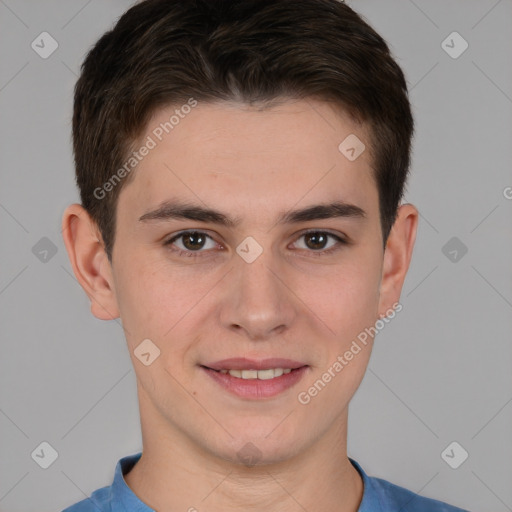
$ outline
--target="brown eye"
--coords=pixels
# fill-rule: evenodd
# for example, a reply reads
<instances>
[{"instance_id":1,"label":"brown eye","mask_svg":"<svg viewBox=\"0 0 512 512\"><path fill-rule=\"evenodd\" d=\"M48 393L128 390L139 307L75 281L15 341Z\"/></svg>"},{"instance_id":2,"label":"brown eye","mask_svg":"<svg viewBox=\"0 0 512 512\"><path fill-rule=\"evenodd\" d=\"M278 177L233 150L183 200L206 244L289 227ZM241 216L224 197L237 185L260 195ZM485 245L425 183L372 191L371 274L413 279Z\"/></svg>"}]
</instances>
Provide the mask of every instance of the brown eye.
<instances>
[{"instance_id":1,"label":"brown eye","mask_svg":"<svg viewBox=\"0 0 512 512\"><path fill-rule=\"evenodd\" d=\"M181 235L185 248L189 250L198 250L203 248L206 238L203 233L197 232L192 232Z\"/></svg>"},{"instance_id":2,"label":"brown eye","mask_svg":"<svg viewBox=\"0 0 512 512\"><path fill-rule=\"evenodd\" d=\"M179 233L168 240L164 242L164 246L169 246L172 251L176 252L179 256L194 257L207 256L202 253L209 253L209 249L215 248L216 244L215 240L207 234L200 231L191 230ZM315 230L311 230L302 234L298 239L304 239L305 243L299 248L314 256L322 256L337 251L341 245L348 245L347 241L341 237L330 232ZM330 239L335 242L328 246ZM212 244L210 247L206 247L208 242Z\"/></svg>"},{"instance_id":3,"label":"brown eye","mask_svg":"<svg viewBox=\"0 0 512 512\"><path fill-rule=\"evenodd\" d=\"M196 256L200 256L207 250L202 250L208 241L212 241L212 246L206 248L209 249L215 247L215 242L210 236L203 232L197 231L185 231L174 236L163 244L166 246L170 246L172 250L177 252L180 255L195 257ZM177 243L181 241L181 245ZM176 244L176 248L172 247Z\"/></svg>"},{"instance_id":4,"label":"brown eye","mask_svg":"<svg viewBox=\"0 0 512 512\"><path fill-rule=\"evenodd\" d=\"M308 233L304 235L306 241L306 245L311 249L320 250L324 249L329 237L325 233L321 232L311 232L313 233Z\"/></svg>"},{"instance_id":5,"label":"brown eye","mask_svg":"<svg viewBox=\"0 0 512 512\"><path fill-rule=\"evenodd\" d=\"M321 231L313 231L313 230L302 234L299 238L305 240L304 247L299 247L313 253L317 253L320 255L332 252L340 248L338 247L347 243L343 238L332 233ZM335 242L329 246L327 246L330 238Z\"/></svg>"}]
</instances>

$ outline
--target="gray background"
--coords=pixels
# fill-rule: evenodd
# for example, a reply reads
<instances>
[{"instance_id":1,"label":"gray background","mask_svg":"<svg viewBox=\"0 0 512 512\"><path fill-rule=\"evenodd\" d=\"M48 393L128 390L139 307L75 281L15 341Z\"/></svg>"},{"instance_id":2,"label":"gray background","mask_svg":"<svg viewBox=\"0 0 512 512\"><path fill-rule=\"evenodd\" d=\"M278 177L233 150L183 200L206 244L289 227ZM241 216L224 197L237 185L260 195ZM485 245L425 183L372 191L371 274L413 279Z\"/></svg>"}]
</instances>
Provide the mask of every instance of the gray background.
<instances>
[{"instance_id":1,"label":"gray background","mask_svg":"<svg viewBox=\"0 0 512 512\"><path fill-rule=\"evenodd\" d=\"M505 197L512 186L512 0L477 0L354 0L349 3L384 36L407 76L417 126L412 172L405 200L416 205L421 213L417 243L402 295L403 310L378 336L367 373L350 406L349 453L370 474L473 511L512 511L512 200ZM96 320L90 313L88 300L72 274L60 233L60 219L66 204L77 201L70 141L73 88L85 51L133 2L125 0L0 1L0 165L2 185L0 191L1 252L0 281L1 340L0 375L0 512L58 511L111 483L117 459L142 449L135 379L119 323ZM452 441L457 441L470 455L458 469L451 469L440 455ZM42 469L30 455L45 440L58 452L58 459L47 469ZM30 46L43 30L51 34L60 46L44 60ZM450 57L440 44L455 30L470 44L459 58ZM58 252L43 253L48 245L47 236ZM454 236L456 246L442 247ZM449 44L460 49L460 40Z\"/></svg>"}]
</instances>

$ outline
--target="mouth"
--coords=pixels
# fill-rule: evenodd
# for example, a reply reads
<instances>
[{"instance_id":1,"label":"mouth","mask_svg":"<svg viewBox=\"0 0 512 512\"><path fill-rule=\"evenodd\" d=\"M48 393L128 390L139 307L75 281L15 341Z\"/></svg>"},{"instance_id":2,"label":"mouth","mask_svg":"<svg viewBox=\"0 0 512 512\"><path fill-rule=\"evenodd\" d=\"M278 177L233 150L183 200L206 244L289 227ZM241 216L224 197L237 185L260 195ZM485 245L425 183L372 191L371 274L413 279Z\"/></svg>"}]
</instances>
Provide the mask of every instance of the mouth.
<instances>
[{"instance_id":1,"label":"mouth","mask_svg":"<svg viewBox=\"0 0 512 512\"><path fill-rule=\"evenodd\" d=\"M228 374L233 377L242 379L247 380L259 379L260 380L268 380L285 375L296 369L288 368L270 368L268 369L259 370L253 369L245 369L241 370L235 369L230 369L212 370L224 375ZM212 368L204 367L208 369Z\"/></svg>"},{"instance_id":2,"label":"mouth","mask_svg":"<svg viewBox=\"0 0 512 512\"><path fill-rule=\"evenodd\" d=\"M251 360L243 358L234 358L204 365L200 365L200 368L225 390L241 398L252 399L260 399L273 397L289 389L299 381L309 369L309 365L286 359L279 359Z\"/></svg>"}]
</instances>

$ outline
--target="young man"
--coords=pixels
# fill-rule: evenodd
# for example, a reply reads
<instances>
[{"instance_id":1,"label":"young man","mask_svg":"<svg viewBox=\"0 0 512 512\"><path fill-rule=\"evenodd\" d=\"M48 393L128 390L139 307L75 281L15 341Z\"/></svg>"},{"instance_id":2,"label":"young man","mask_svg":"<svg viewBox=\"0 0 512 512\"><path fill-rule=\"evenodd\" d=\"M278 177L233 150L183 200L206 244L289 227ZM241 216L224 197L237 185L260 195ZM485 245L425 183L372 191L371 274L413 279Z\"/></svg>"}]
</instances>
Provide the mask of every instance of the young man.
<instances>
[{"instance_id":1,"label":"young man","mask_svg":"<svg viewBox=\"0 0 512 512\"><path fill-rule=\"evenodd\" d=\"M366 474L358 463L347 456L347 406L363 378L378 325L396 314L416 235L418 213L414 206L400 203L408 171L413 124L404 76L383 39L346 5L336 0L149 0L134 5L88 54L76 87L73 124L74 154L82 204L69 205L63 217L63 235L74 273L90 299L92 314L101 319L121 318L136 375L144 451L119 460L112 485L99 490L65 511L320 511L461 511Z\"/></svg>"}]
</instances>

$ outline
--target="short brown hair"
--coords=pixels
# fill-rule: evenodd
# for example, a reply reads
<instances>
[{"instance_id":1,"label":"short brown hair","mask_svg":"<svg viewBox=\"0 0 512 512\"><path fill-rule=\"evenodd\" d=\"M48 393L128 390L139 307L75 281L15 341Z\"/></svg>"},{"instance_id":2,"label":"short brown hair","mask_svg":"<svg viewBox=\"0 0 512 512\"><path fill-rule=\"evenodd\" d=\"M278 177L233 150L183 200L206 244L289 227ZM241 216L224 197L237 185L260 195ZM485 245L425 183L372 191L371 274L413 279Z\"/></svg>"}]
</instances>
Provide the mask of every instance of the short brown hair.
<instances>
[{"instance_id":1,"label":"short brown hair","mask_svg":"<svg viewBox=\"0 0 512 512\"><path fill-rule=\"evenodd\" d=\"M349 6L338 0L146 0L134 5L93 46L82 65L81 74L75 86L73 122L73 146L77 180L82 204L97 224L102 236L106 253L111 261L115 232L117 200L122 187L132 175L109 188L109 193L99 198L97 192L123 166L156 109L167 105L187 103L192 97L197 101L238 101L264 104L280 98L316 98L333 103L370 128L373 170L379 194L379 205L384 245L395 219L409 170L411 142L414 127L404 74L393 58L385 41Z\"/></svg>"}]
</instances>

